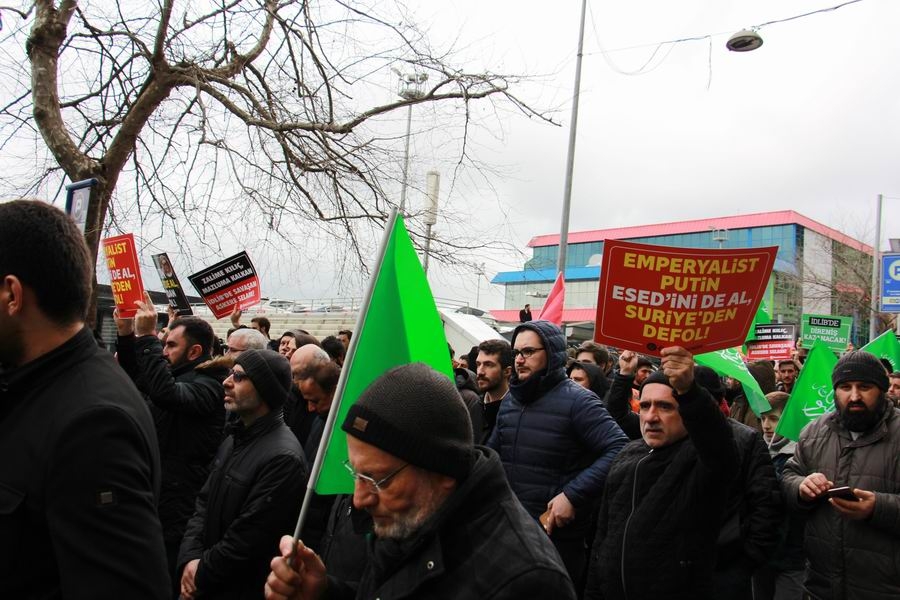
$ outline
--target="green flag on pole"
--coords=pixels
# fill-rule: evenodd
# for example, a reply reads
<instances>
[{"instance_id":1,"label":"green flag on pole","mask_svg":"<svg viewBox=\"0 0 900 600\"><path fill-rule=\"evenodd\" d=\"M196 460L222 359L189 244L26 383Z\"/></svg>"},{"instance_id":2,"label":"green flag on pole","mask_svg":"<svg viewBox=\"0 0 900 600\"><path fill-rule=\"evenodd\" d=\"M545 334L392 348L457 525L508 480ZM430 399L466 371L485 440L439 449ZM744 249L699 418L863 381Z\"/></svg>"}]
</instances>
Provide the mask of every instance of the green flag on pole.
<instances>
[{"instance_id":1,"label":"green flag on pole","mask_svg":"<svg viewBox=\"0 0 900 600\"><path fill-rule=\"evenodd\" d=\"M834 392L831 379L831 374L838 360L833 351L821 340L815 340L796 382L776 428L775 433L795 441L799 440L800 433L807 424L822 415L834 411Z\"/></svg>"},{"instance_id":2,"label":"green flag on pole","mask_svg":"<svg viewBox=\"0 0 900 600\"><path fill-rule=\"evenodd\" d=\"M340 427L350 407L373 381L391 368L414 362L423 362L453 379L452 366L441 320L426 277L401 216L392 216L382 241L381 256L369 286L369 292L360 312L329 415L332 427L324 431L310 480L317 494L353 493L354 481L342 464L348 458L345 432Z\"/></svg>"},{"instance_id":3,"label":"green flag on pole","mask_svg":"<svg viewBox=\"0 0 900 600\"><path fill-rule=\"evenodd\" d=\"M741 383L750 408L758 416L762 413L772 409L758 383L747 368L740 354L736 348L732 348L713 352L696 355L694 358L697 363L708 367L720 374L737 380Z\"/></svg>"},{"instance_id":4,"label":"green flag on pole","mask_svg":"<svg viewBox=\"0 0 900 600\"><path fill-rule=\"evenodd\" d=\"M874 355L880 359L886 359L891 362L894 371L900 371L900 343L892 330L887 330L879 336L861 348L861 349Z\"/></svg>"}]
</instances>

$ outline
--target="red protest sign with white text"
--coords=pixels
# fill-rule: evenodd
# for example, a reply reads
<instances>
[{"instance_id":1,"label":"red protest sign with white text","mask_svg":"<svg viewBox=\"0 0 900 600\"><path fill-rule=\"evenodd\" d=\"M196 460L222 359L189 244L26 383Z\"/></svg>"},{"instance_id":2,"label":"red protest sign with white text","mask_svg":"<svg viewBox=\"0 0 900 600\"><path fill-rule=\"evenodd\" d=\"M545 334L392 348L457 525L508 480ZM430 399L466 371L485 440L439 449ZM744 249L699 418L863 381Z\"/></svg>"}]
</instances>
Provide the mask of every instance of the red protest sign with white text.
<instances>
[{"instance_id":1,"label":"red protest sign with white text","mask_svg":"<svg viewBox=\"0 0 900 600\"><path fill-rule=\"evenodd\" d=\"M710 352L742 345L764 294L775 259L777 247L746 249L717 249L676 248L608 240L604 248L595 327L595 341L657 357L666 346L681 346L695 354Z\"/></svg>"},{"instance_id":2,"label":"red protest sign with white text","mask_svg":"<svg viewBox=\"0 0 900 600\"><path fill-rule=\"evenodd\" d=\"M191 282L200 294L217 319L223 318L231 313L236 305L243 310L261 302L261 291L256 271L246 252L241 252L188 277Z\"/></svg>"},{"instance_id":3,"label":"red protest sign with white text","mask_svg":"<svg viewBox=\"0 0 900 600\"><path fill-rule=\"evenodd\" d=\"M129 233L103 240L102 244L107 266L109 271L111 289L119 317L126 318L133 317L138 309L134 302L144 300L144 291L133 234Z\"/></svg>"}]
</instances>

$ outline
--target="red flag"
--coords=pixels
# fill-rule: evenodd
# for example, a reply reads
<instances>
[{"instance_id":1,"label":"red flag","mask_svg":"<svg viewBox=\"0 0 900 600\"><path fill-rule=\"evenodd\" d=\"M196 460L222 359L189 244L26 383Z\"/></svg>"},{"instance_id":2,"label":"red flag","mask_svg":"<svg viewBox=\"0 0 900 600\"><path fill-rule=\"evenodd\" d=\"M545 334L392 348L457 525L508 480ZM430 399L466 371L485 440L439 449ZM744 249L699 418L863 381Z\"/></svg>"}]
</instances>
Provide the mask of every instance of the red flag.
<instances>
[{"instance_id":1,"label":"red flag","mask_svg":"<svg viewBox=\"0 0 900 600\"><path fill-rule=\"evenodd\" d=\"M542 320L547 320L559 326L562 326L562 320L565 295L565 289L564 274L560 272L549 294L539 317Z\"/></svg>"}]
</instances>

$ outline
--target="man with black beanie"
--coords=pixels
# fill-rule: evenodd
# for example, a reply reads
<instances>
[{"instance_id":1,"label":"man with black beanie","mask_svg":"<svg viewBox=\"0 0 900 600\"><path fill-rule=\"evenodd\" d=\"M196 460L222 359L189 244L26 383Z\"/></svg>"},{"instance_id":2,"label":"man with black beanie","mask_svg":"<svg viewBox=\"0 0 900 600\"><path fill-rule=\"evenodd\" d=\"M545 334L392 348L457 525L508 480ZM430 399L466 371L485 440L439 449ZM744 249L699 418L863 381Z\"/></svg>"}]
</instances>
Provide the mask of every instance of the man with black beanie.
<instances>
[{"instance_id":1,"label":"man with black beanie","mask_svg":"<svg viewBox=\"0 0 900 600\"><path fill-rule=\"evenodd\" d=\"M292 539L286 535L281 542L282 557L274 559L266 588L267 599L303 598L457 598L462 599L575 598L570 579L546 535L518 503L509 488L497 455L487 448L474 446L468 413L451 379L423 364L411 364L392 369L374 381L349 410L341 428L346 432L349 458L345 465L356 480L353 504L372 515L375 537L370 539L368 565L356 589L328 575L318 555L301 543L292 549ZM296 569L290 567L286 558L295 552Z\"/></svg>"},{"instance_id":2,"label":"man with black beanie","mask_svg":"<svg viewBox=\"0 0 900 600\"><path fill-rule=\"evenodd\" d=\"M195 512L189 523L178 557L178 572L181 576L181 595L186 598L258 598L264 585L270 557L282 532L291 528L297 517L308 473L307 464L300 444L282 419L282 408L291 387L291 371L287 358L269 350L245 350L235 360L235 364L224 384L226 409L238 418L231 419L230 433L217 452L209 478L198 496Z\"/></svg>"},{"instance_id":3,"label":"man with black beanie","mask_svg":"<svg viewBox=\"0 0 900 600\"><path fill-rule=\"evenodd\" d=\"M896 569L900 561L900 412L892 407L886 396L889 383L886 369L875 356L863 351L853 351L843 355L832 371L835 411L821 416L804 428L794 454L785 465L782 485L789 509L807 513L804 546L808 565L805 589L813 598L874 599L900 598L900 578ZM851 488L843 493L829 491L837 487Z\"/></svg>"}]
</instances>

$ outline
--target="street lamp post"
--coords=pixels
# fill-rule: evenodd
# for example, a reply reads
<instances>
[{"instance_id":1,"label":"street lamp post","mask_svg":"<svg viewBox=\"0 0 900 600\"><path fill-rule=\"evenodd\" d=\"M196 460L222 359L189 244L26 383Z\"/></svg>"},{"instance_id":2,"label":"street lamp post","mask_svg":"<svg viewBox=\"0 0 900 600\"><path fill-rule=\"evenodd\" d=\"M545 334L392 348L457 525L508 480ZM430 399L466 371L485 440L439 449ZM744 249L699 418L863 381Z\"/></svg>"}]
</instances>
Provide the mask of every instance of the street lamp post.
<instances>
[{"instance_id":1,"label":"street lamp post","mask_svg":"<svg viewBox=\"0 0 900 600\"><path fill-rule=\"evenodd\" d=\"M567 154L566 169L559 246L557 261L557 272L565 273L568 239L569 221L573 180L575 146L577 134L577 126L583 51L586 4L587 0L582 0L580 19L579 34L577 50L573 100Z\"/></svg>"},{"instance_id":2,"label":"street lamp post","mask_svg":"<svg viewBox=\"0 0 900 600\"><path fill-rule=\"evenodd\" d=\"M877 335L877 316L880 306L880 253L882 212L883 194L877 195L876 218L875 241L873 249L873 264L872 279L870 320L869 335L870 333L869 341L874 340Z\"/></svg>"},{"instance_id":3,"label":"street lamp post","mask_svg":"<svg viewBox=\"0 0 900 600\"><path fill-rule=\"evenodd\" d=\"M428 78L428 73L403 73L396 69L392 69L399 76L398 91L398 95L406 100L417 100L425 97L424 85ZM400 214L403 215L405 209L408 179L409 155L409 151L411 132L412 103L408 104L407 119L407 124L405 140L404 162L401 186L401 195L399 209Z\"/></svg>"}]
</instances>

